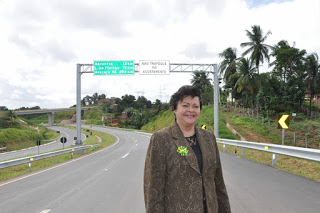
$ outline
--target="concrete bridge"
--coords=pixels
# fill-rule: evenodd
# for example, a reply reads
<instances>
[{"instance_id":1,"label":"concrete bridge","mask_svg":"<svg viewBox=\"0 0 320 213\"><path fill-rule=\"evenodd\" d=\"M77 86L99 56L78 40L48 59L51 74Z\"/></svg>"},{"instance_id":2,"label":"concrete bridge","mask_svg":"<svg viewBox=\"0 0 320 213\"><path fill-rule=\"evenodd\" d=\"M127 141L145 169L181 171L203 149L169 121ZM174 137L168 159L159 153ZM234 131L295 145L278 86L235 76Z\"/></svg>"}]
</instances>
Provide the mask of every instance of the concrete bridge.
<instances>
[{"instance_id":1,"label":"concrete bridge","mask_svg":"<svg viewBox=\"0 0 320 213\"><path fill-rule=\"evenodd\" d=\"M53 126L54 122L54 114L57 112L74 111L76 111L76 108L56 108L52 109L47 109L29 110L25 110L13 111L17 116L21 115L36 114L48 114L48 115L49 123L48 121L49 126ZM88 110L94 107L81 107L81 110L84 111Z\"/></svg>"}]
</instances>

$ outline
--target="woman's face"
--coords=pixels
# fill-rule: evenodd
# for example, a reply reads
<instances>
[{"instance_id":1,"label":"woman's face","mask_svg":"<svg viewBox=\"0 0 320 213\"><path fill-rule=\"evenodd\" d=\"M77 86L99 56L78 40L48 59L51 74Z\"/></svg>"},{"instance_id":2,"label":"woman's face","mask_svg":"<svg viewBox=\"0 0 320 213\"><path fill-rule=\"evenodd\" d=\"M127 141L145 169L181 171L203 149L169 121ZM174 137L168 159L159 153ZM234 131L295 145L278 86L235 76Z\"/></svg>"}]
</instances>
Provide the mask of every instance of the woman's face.
<instances>
[{"instance_id":1,"label":"woman's face","mask_svg":"<svg viewBox=\"0 0 320 213\"><path fill-rule=\"evenodd\" d=\"M199 97L195 97L193 98L190 96L185 96L182 101L180 101L178 102L176 110L174 110L174 112L176 116L177 123L180 125L188 126L192 126L196 124L196 123L199 118L200 114L200 102Z\"/></svg>"}]
</instances>

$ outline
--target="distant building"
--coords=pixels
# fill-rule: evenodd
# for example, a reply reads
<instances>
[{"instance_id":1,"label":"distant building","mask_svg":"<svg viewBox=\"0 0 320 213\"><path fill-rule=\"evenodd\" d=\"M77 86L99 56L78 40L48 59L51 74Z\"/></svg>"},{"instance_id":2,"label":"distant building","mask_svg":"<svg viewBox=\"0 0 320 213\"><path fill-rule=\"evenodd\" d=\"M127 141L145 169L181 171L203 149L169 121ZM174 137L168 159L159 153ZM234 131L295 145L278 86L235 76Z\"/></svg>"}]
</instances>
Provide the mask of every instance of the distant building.
<instances>
[{"instance_id":1,"label":"distant building","mask_svg":"<svg viewBox=\"0 0 320 213\"><path fill-rule=\"evenodd\" d=\"M315 94L312 100L311 99L312 104L316 104L319 109L320 107L320 94ZM305 96L305 101L309 101L310 99L310 93L307 93Z\"/></svg>"},{"instance_id":2,"label":"distant building","mask_svg":"<svg viewBox=\"0 0 320 213\"><path fill-rule=\"evenodd\" d=\"M122 112L122 114L119 118L119 120L124 120L128 118L126 112Z\"/></svg>"}]
</instances>

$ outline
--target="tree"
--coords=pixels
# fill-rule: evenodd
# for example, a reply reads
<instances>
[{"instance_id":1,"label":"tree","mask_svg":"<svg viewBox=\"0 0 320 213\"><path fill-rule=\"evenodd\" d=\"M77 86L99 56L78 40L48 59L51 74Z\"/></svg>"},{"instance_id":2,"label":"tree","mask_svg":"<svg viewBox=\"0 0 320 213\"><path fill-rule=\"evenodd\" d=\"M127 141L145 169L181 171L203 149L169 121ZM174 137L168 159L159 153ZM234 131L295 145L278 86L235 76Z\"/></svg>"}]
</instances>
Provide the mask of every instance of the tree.
<instances>
[{"instance_id":1,"label":"tree","mask_svg":"<svg viewBox=\"0 0 320 213\"><path fill-rule=\"evenodd\" d=\"M141 109L146 108L148 100L143 96L139 96L135 102L134 107L136 109Z\"/></svg>"},{"instance_id":2,"label":"tree","mask_svg":"<svg viewBox=\"0 0 320 213\"><path fill-rule=\"evenodd\" d=\"M197 87L200 91L202 95L202 101L203 105L206 105L211 102L212 99L213 101L213 87L210 81L212 81L208 78L208 74L210 73L200 72L194 72L192 75L193 77L190 82L191 82L193 86Z\"/></svg>"},{"instance_id":3,"label":"tree","mask_svg":"<svg viewBox=\"0 0 320 213\"><path fill-rule=\"evenodd\" d=\"M14 123L16 117L17 117L15 113L11 110L10 110L6 112L7 114L7 116L10 120L10 125L11 127L12 123Z\"/></svg>"},{"instance_id":4,"label":"tree","mask_svg":"<svg viewBox=\"0 0 320 213\"><path fill-rule=\"evenodd\" d=\"M134 107L135 100L136 100L134 96L133 95L129 95L127 94L123 96L122 95L121 105L125 108L130 107Z\"/></svg>"},{"instance_id":5,"label":"tree","mask_svg":"<svg viewBox=\"0 0 320 213\"><path fill-rule=\"evenodd\" d=\"M152 107L152 111L154 115L158 115L162 108L162 102L158 99L156 99L156 100Z\"/></svg>"},{"instance_id":6,"label":"tree","mask_svg":"<svg viewBox=\"0 0 320 213\"><path fill-rule=\"evenodd\" d=\"M105 99L106 97L106 95L104 94L102 94L98 96L98 100Z\"/></svg>"},{"instance_id":7,"label":"tree","mask_svg":"<svg viewBox=\"0 0 320 213\"><path fill-rule=\"evenodd\" d=\"M92 97L88 95L86 96L82 99L82 103L84 103L84 105L91 105L92 103Z\"/></svg>"},{"instance_id":8,"label":"tree","mask_svg":"<svg viewBox=\"0 0 320 213\"><path fill-rule=\"evenodd\" d=\"M268 36L271 35L271 31L268 31L266 35L264 36L263 37L263 32L259 25L256 25L252 26L252 32L246 30L246 33L250 41L249 42L245 42L240 44L241 47L249 47L241 56L245 56L249 53L251 53L250 59L255 61L255 64L257 69L258 75L259 73L259 66L260 62L263 63L265 59L270 60L269 54L269 49L273 51L273 47L264 43Z\"/></svg>"},{"instance_id":9,"label":"tree","mask_svg":"<svg viewBox=\"0 0 320 213\"><path fill-rule=\"evenodd\" d=\"M244 90L246 97L246 104L248 107L248 100L249 94L254 94L255 90L257 90L258 84L258 80L256 72L256 66L255 68L252 62L252 61L253 60L242 58L237 62L236 67L237 67L237 71L238 72L233 75L237 75L238 79L235 85L235 89L236 88L238 93L240 93Z\"/></svg>"},{"instance_id":10,"label":"tree","mask_svg":"<svg viewBox=\"0 0 320 213\"><path fill-rule=\"evenodd\" d=\"M8 108L5 106L0 106L0 111L8 111Z\"/></svg>"},{"instance_id":11,"label":"tree","mask_svg":"<svg viewBox=\"0 0 320 213\"><path fill-rule=\"evenodd\" d=\"M319 92L319 85L317 85L317 81L320 71L320 65L318 61L319 59L317 54L315 53L314 53L306 57L306 70L307 74L306 79L307 86L309 90L310 94L309 105L309 111L311 116L311 110L312 99L313 99L316 92Z\"/></svg>"},{"instance_id":12,"label":"tree","mask_svg":"<svg viewBox=\"0 0 320 213\"><path fill-rule=\"evenodd\" d=\"M303 58L307 51L303 50L299 50L298 48L292 47L291 47L287 41L283 40L278 42L276 46L274 47L273 52L271 55L275 57L275 61L271 62L269 66L274 66L273 72L275 72L284 82L288 82L288 81L296 71L298 66L302 64L303 62Z\"/></svg>"},{"instance_id":13,"label":"tree","mask_svg":"<svg viewBox=\"0 0 320 213\"><path fill-rule=\"evenodd\" d=\"M219 57L223 58L223 60L219 65L220 76L221 75L223 75L223 78L226 83L230 78L230 76L234 74L236 71L237 52L236 48L233 48L229 47L222 52L218 54L219 56Z\"/></svg>"},{"instance_id":14,"label":"tree","mask_svg":"<svg viewBox=\"0 0 320 213\"><path fill-rule=\"evenodd\" d=\"M236 73L237 52L236 48L232 48L230 47L226 49L221 53L219 53L219 57L223 58L223 60L219 65L220 76L221 75L223 75L223 78L225 82L226 83L225 88L230 88L231 90L231 100L233 104L233 89L236 82L235 79L230 77L235 73Z\"/></svg>"},{"instance_id":15,"label":"tree","mask_svg":"<svg viewBox=\"0 0 320 213\"><path fill-rule=\"evenodd\" d=\"M305 66L305 57L306 51L294 47L289 45L287 41L283 40L278 42L273 51L271 55L275 57L275 61L269 64L274 67L272 71L273 75L277 76L280 81L281 88L281 93L279 93L282 102L285 106L293 108L299 110L302 106L306 88L304 81L306 77Z\"/></svg>"},{"instance_id":16,"label":"tree","mask_svg":"<svg viewBox=\"0 0 320 213\"><path fill-rule=\"evenodd\" d=\"M92 98L92 101L95 106L98 102L99 98L97 97L99 97L98 93L94 93L91 98Z\"/></svg>"}]
</instances>

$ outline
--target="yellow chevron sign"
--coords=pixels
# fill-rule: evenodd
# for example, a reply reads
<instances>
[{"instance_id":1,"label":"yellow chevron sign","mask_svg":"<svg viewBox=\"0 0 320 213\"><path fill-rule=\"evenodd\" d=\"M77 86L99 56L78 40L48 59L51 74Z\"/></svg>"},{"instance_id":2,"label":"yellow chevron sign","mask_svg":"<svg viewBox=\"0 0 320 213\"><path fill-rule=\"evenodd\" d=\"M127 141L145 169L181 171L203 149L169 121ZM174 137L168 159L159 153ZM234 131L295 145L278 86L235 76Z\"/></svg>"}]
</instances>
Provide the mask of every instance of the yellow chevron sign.
<instances>
[{"instance_id":1,"label":"yellow chevron sign","mask_svg":"<svg viewBox=\"0 0 320 213\"><path fill-rule=\"evenodd\" d=\"M289 129L289 120L290 116L288 114L285 114L278 116L278 128L281 129Z\"/></svg>"},{"instance_id":2,"label":"yellow chevron sign","mask_svg":"<svg viewBox=\"0 0 320 213\"><path fill-rule=\"evenodd\" d=\"M202 129L206 129L206 125L202 125L201 127Z\"/></svg>"}]
</instances>

